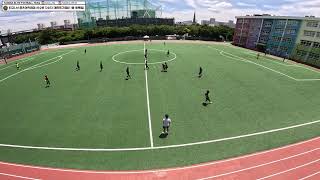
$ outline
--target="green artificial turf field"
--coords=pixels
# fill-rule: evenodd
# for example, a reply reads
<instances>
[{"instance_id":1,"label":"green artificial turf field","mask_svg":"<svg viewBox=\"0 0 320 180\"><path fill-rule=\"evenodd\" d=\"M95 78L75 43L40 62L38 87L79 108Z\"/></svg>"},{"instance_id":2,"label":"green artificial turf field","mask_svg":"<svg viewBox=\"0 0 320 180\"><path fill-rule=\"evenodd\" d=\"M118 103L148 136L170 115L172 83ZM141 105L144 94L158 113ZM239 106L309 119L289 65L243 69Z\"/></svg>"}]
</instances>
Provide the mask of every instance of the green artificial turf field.
<instances>
[{"instance_id":1,"label":"green artificial turf field","mask_svg":"<svg viewBox=\"0 0 320 180\"><path fill-rule=\"evenodd\" d=\"M320 135L320 92L320 72L307 67L262 56L257 61L255 53L226 44L209 44L153 43L147 42L146 47L149 53L149 71L144 71L144 43L121 45L105 45L44 51L39 54L19 60L20 70L16 69L14 62L0 66L0 161L55 167L68 168L110 170L146 169L181 166L227 158L277 147L318 136ZM162 118L167 112L173 121L168 138L158 138L162 131ZM213 104L202 106L205 90L209 90ZM50 88L45 88L44 76L46 73L51 82ZM168 73L161 72L163 61L168 61ZM126 80L125 68L130 67L132 79ZM197 75L200 66L204 69L203 76L200 80ZM76 71L76 61L80 62L81 71ZM104 69L100 73L99 62L103 62ZM171 52L169 56L165 55L168 49ZM87 49L86 55L83 49Z\"/></svg>"}]
</instances>

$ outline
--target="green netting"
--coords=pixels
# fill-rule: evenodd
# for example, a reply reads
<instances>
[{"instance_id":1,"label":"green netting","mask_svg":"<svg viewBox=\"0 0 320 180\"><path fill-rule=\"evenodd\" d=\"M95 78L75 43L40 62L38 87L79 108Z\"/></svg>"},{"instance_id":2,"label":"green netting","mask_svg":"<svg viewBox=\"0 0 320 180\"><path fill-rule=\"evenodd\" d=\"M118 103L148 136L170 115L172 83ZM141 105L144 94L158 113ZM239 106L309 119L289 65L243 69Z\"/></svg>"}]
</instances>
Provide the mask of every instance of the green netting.
<instances>
[{"instance_id":1,"label":"green netting","mask_svg":"<svg viewBox=\"0 0 320 180\"><path fill-rule=\"evenodd\" d=\"M78 22L81 27L96 27L95 20L102 19L112 19L135 18L151 18L160 17L162 13L161 10L161 6L156 5L147 0L86 0L86 11L82 12L77 12L77 17L79 22Z\"/></svg>"}]
</instances>

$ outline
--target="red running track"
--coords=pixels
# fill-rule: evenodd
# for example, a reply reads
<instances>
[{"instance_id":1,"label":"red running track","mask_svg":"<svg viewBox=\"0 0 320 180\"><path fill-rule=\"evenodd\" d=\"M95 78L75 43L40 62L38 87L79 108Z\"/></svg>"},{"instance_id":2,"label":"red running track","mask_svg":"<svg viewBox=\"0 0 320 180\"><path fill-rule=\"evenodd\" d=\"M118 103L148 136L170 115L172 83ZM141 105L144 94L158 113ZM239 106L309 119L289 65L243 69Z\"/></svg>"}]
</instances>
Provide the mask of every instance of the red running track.
<instances>
[{"instance_id":1,"label":"red running track","mask_svg":"<svg viewBox=\"0 0 320 180\"><path fill-rule=\"evenodd\" d=\"M84 180L128 179L137 180L158 179L165 180L170 179L174 180L185 179L196 179L200 180L211 179L226 179L249 180L253 179L260 180L271 179L282 180L286 179L291 180L320 180L320 137L307 141L271 150L235 158L219 161L178 168L143 171L83 171L67 169L58 169L41 167L29 166L0 162L0 180L18 180L25 179L34 180L38 179L51 180L71 180L69 179Z\"/></svg>"}]
</instances>

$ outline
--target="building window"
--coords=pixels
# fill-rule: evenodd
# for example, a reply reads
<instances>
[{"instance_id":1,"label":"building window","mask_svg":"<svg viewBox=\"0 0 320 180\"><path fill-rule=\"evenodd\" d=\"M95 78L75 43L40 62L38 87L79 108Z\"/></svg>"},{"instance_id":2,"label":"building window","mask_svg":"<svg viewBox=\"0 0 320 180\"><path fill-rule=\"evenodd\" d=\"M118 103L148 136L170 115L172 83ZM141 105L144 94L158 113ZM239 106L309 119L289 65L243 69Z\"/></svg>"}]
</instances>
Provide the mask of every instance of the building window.
<instances>
[{"instance_id":1,"label":"building window","mask_svg":"<svg viewBox=\"0 0 320 180\"><path fill-rule=\"evenodd\" d=\"M311 59L318 60L320 56L319 54L313 53L310 52L309 55L310 60Z\"/></svg>"},{"instance_id":2,"label":"building window","mask_svg":"<svg viewBox=\"0 0 320 180\"><path fill-rule=\"evenodd\" d=\"M297 53L298 56L303 57L308 54L307 53L307 52L302 50L298 50Z\"/></svg>"},{"instance_id":3,"label":"building window","mask_svg":"<svg viewBox=\"0 0 320 180\"><path fill-rule=\"evenodd\" d=\"M311 41L301 40L301 45L302 45L306 47L310 47L312 43Z\"/></svg>"},{"instance_id":4,"label":"building window","mask_svg":"<svg viewBox=\"0 0 320 180\"><path fill-rule=\"evenodd\" d=\"M278 20L276 24L280 26L282 26L286 24L286 20Z\"/></svg>"},{"instance_id":5,"label":"building window","mask_svg":"<svg viewBox=\"0 0 320 180\"><path fill-rule=\"evenodd\" d=\"M309 27L318 27L319 22L317 21L308 21L306 26Z\"/></svg>"},{"instance_id":6,"label":"building window","mask_svg":"<svg viewBox=\"0 0 320 180\"><path fill-rule=\"evenodd\" d=\"M289 51L288 50L288 47L284 46L280 46L280 51L285 52Z\"/></svg>"},{"instance_id":7,"label":"building window","mask_svg":"<svg viewBox=\"0 0 320 180\"><path fill-rule=\"evenodd\" d=\"M278 33L282 34L284 30L283 28L278 28L278 27L274 29L274 33Z\"/></svg>"},{"instance_id":8,"label":"building window","mask_svg":"<svg viewBox=\"0 0 320 180\"><path fill-rule=\"evenodd\" d=\"M291 34L292 35L296 34L296 29L287 29L286 32L286 34Z\"/></svg>"},{"instance_id":9,"label":"building window","mask_svg":"<svg viewBox=\"0 0 320 180\"><path fill-rule=\"evenodd\" d=\"M299 23L299 21L291 20L289 20L287 24L288 25L293 26L297 26Z\"/></svg>"},{"instance_id":10,"label":"building window","mask_svg":"<svg viewBox=\"0 0 320 180\"><path fill-rule=\"evenodd\" d=\"M306 31L305 29L304 34L304 36L313 37L315 36L316 32L314 31Z\"/></svg>"},{"instance_id":11,"label":"building window","mask_svg":"<svg viewBox=\"0 0 320 180\"><path fill-rule=\"evenodd\" d=\"M314 42L313 47L316 48L320 48L320 43L318 42Z\"/></svg>"},{"instance_id":12,"label":"building window","mask_svg":"<svg viewBox=\"0 0 320 180\"><path fill-rule=\"evenodd\" d=\"M284 37L282 41L290 44L292 43L292 38L290 37Z\"/></svg>"}]
</instances>

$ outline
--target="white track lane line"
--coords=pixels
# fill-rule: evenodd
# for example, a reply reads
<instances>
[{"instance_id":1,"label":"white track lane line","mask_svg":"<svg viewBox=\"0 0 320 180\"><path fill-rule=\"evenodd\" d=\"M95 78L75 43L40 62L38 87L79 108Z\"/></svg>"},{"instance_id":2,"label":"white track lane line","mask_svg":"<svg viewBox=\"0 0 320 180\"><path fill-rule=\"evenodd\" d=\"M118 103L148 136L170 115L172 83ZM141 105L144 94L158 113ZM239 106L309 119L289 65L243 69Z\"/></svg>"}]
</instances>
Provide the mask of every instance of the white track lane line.
<instances>
[{"instance_id":1,"label":"white track lane line","mask_svg":"<svg viewBox=\"0 0 320 180\"><path fill-rule=\"evenodd\" d=\"M312 161L308 163L306 163L302 165L292 168L288 169L284 171L269 175L270 176L267 176L257 179L258 180L268 179L269 178L282 174L298 169L304 167L315 163L320 162L320 159L318 159L313 161Z\"/></svg>"},{"instance_id":2,"label":"white track lane line","mask_svg":"<svg viewBox=\"0 0 320 180\"><path fill-rule=\"evenodd\" d=\"M42 179L37 179L28 177L15 175L11 174L4 173L0 173L0 175L12 177L21 179L36 180L40 180Z\"/></svg>"},{"instance_id":3,"label":"white track lane line","mask_svg":"<svg viewBox=\"0 0 320 180\"><path fill-rule=\"evenodd\" d=\"M282 161L290 159L307 154L315 151L320 150L320 148L315 148L317 149L312 149L312 150L301 153L291 156L277 160L266 163L261 164L259 165L253 166L246 168L241 169L239 170L233 171L226 173L221 174L208 177L197 179L199 180L203 180L216 178L229 175L232 174L233 174L249 170L261 167L272 164ZM318 160L316 161L320 161L320 160Z\"/></svg>"},{"instance_id":4,"label":"white track lane line","mask_svg":"<svg viewBox=\"0 0 320 180\"><path fill-rule=\"evenodd\" d=\"M149 93L148 86L148 75L147 71L148 71L145 67L145 74L146 90L147 101L148 115L149 128L150 144L152 149L154 147L153 140L152 126L150 107ZM144 43L144 52L145 54L146 46L145 41Z\"/></svg>"},{"instance_id":5,"label":"white track lane line","mask_svg":"<svg viewBox=\"0 0 320 180\"><path fill-rule=\"evenodd\" d=\"M298 180L305 180L315 176L319 174L320 174L320 169L319 172L317 172L313 174L307 176L300 179Z\"/></svg>"},{"instance_id":6,"label":"white track lane line","mask_svg":"<svg viewBox=\"0 0 320 180\"><path fill-rule=\"evenodd\" d=\"M273 152L285 149L292 148L298 146L300 146L307 143L311 143L320 139L320 137L290 145L289 145L282 147L277 148L266 151L256 153L242 156L234 158L217 161L201 164L190 166L181 167L168 169L148 170L132 171L98 171L90 170L92 171L85 170L81 170L63 169L44 167L25 165L10 163L4 162L0 162L0 165L4 165L16 167L20 167L34 169L45 170L61 172L83 173L96 174L143 174L147 173L164 172L176 171L181 170L192 169L214 165L232 161L244 159L253 157Z\"/></svg>"}]
</instances>

